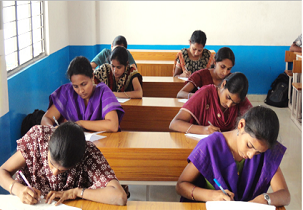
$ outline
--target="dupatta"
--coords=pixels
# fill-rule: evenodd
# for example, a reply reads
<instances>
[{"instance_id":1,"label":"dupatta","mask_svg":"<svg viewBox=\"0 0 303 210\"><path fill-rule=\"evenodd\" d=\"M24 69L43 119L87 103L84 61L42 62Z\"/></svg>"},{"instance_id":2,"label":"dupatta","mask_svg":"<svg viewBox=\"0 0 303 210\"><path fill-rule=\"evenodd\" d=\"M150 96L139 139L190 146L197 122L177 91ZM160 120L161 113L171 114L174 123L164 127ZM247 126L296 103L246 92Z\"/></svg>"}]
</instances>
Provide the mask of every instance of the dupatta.
<instances>
[{"instance_id":1,"label":"dupatta","mask_svg":"<svg viewBox=\"0 0 303 210\"><path fill-rule=\"evenodd\" d=\"M94 71L94 75L95 77L94 79L97 84L101 82L105 83L111 90L116 92L133 91L134 89L133 90L132 80L137 77L139 81L141 86L142 86L142 77L138 70L132 66L127 66L125 71L120 78L118 82L116 82L110 64L104 64Z\"/></svg>"}]
</instances>

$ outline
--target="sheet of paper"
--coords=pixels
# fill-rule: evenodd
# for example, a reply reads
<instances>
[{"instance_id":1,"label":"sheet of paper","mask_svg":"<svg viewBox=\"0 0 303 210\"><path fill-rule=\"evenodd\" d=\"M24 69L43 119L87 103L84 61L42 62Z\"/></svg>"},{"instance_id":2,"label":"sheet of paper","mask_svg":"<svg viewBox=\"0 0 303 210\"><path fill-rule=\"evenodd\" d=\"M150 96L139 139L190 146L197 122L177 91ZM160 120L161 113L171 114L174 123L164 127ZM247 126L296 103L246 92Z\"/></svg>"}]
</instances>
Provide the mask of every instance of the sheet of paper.
<instances>
[{"instance_id":1,"label":"sheet of paper","mask_svg":"<svg viewBox=\"0 0 303 210\"><path fill-rule=\"evenodd\" d=\"M186 81L189 79L186 77L178 77L178 78L183 80Z\"/></svg>"},{"instance_id":2,"label":"sheet of paper","mask_svg":"<svg viewBox=\"0 0 303 210\"><path fill-rule=\"evenodd\" d=\"M187 99L178 99L178 101L182 103L185 103L189 100Z\"/></svg>"},{"instance_id":3,"label":"sheet of paper","mask_svg":"<svg viewBox=\"0 0 303 210\"><path fill-rule=\"evenodd\" d=\"M189 133L185 134L185 135L196 140L200 140L208 136L209 135L196 134Z\"/></svg>"},{"instance_id":4,"label":"sheet of paper","mask_svg":"<svg viewBox=\"0 0 303 210\"><path fill-rule=\"evenodd\" d=\"M57 205L59 206L54 206L56 202L54 201L53 200L52 204L45 204L45 199L41 199L40 203L33 205L23 204L19 198L19 197L12 195L0 195L0 209L3 210L55 210L59 209L70 210L80 210L80 208L73 207L63 204Z\"/></svg>"},{"instance_id":5,"label":"sheet of paper","mask_svg":"<svg viewBox=\"0 0 303 210\"><path fill-rule=\"evenodd\" d=\"M131 99L127 98L119 98L117 97L118 102L120 103L124 103L129 100Z\"/></svg>"},{"instance_id":6,"label":"sheet of paper","mask_svg":"<svg viewBox=\"0 0 303 210\"><path fill-rule=\"evenodd\" d=\"M207 201L206 204L206 209L209 210L216 210L220 209L229 210L269 210L274 210L277 208L274 206L268 205L255 203L238 201Z\"/></svg>"},{"instance_id":7,"label":"sheet of paper","mask_svg":"<svg viewBox=\"0 0 303 210\"><path fill-rule=\"evenodd\" d=\"M101 133L105 131L101 131L99 132L92 133L88 132L84 132L86 140L87 141L91 141L91 142L101 139L106 138L106 136L102 136L97 134Z\"/></svg>"}]
</instances>

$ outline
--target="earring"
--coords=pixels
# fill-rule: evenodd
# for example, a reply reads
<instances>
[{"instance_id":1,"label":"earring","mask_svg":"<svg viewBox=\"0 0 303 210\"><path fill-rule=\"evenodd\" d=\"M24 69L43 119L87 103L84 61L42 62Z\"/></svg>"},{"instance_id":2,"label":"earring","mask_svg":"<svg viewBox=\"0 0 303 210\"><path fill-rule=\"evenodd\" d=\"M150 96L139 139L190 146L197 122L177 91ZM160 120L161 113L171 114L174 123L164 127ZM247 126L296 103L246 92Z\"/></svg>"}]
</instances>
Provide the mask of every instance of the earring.
<instances>
[{"instance_id":1,"label":"earring","mask_svg":"<svg viewBox=\"0 0 303 210\"><path fill-rule=\"evenodd\" d=\"M237 130L237 137L239 134L239 130Z\"/></svg>"}]
</instances>

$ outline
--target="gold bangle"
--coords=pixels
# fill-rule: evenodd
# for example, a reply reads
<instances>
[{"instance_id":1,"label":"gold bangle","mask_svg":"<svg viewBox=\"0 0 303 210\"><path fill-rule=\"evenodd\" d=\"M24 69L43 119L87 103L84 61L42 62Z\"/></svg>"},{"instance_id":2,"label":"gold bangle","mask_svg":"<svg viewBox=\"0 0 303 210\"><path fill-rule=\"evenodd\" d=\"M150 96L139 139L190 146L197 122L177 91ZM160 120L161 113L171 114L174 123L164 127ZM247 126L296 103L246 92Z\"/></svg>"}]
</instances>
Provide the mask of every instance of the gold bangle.
<instances>
[{"instance_id":1,"label":"gold bangle","mask_svg":"<svg viewBox=\"0 0 303 210\"><path fill-rule=\"evenodd\" d=\"M194 195L193 194L194 190L196 187L195 185L192 190L191 196L193 201L194 200L195 201Z\"/></svg>"},{"instance_id":2,"label":"gold bangle","mask_svg":"<svg viewBox=\"0 0 303 210\"><path fill-rule=\"evenodd\" d=\"M124 91L124 94L129 98L130 98L128 94Z\"/></svg>"},{"instance_id":3,"label":"gold bangle","mask_svg":"<svg viewBox=\"0 0 303 210\"><path fill-rule=\"evenodd\" d=\"M12 189L14 185L16 182L17 181L13 181L10 185L9 189L9 193L12 195L15 195L12 193Z\"/></svg>"},{"instance_id":4,"label":"gold bangle","mask_svg":"<svg viewBox=\"0 0 303 210\"><path fill-rule=\"evenodd\" d=\"M83 196L85 189L84 187L81 192L81 199L83 199Z\"/></svg>"},{"instance_id":5,"label":"gold bangle","mask_svg":"<svg viewBox=\"0 0 303 210\"><path fill-rule=\"evenodd\" d=\"M192 126L194 125L192 123L187 130L186 133L187 134Z\"/></svg>"}]
</instances>

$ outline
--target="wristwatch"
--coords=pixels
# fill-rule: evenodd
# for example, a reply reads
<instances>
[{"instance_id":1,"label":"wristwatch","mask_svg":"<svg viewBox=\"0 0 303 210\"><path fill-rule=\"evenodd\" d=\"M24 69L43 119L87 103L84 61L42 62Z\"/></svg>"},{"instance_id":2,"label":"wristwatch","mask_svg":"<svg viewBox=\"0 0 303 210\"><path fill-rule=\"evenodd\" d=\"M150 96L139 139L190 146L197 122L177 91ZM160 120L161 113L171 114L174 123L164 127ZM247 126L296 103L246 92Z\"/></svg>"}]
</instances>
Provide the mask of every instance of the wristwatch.
<instances>
[{"instance_id":1,"label":"wristwatch","mask_svg":"<svg viewBox=\"0 0 303 210\"><path fill-rule=\"evenodd\" d=\"M267 193L263 193L264 197L264 198L267 202L268 206L269 205L271 204L271 200L268 194Z\"/></svg>"}]
</instances>

